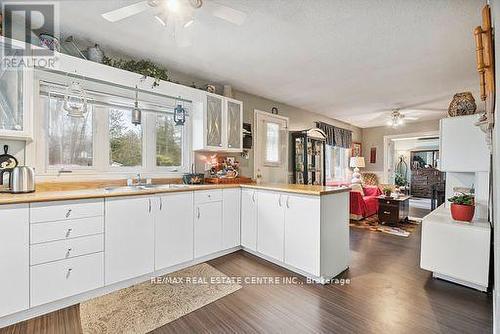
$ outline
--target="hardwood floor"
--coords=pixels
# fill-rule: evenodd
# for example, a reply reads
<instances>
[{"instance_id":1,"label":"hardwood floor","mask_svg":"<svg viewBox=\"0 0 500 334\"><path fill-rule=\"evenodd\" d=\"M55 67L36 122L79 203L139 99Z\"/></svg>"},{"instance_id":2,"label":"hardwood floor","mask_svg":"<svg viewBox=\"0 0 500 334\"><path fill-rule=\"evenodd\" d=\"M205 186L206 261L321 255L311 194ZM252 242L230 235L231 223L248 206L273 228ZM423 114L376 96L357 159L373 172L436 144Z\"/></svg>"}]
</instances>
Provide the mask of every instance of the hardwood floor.
<instances>
[{"instance_id":1,"label":"hardwood floor","mask_svg":"<svg viewBox=\"0 0 500 334\"><path fill-rule=\"evenodd\" d=\"M246 285L236 292L155 330L154 334L175 333L332 333L492 333L492 301L489 295L474 290L431 278L430 273L419 269L420 228L408 238L400 237L358 229L351 229L351 253L352 259L350 269L342 275L352 281L347 285L334 284L325 286L314 284L290 285ZM208 262L228 276L292 276L293 273L241 251ZM80 331L78 307L74 306L54 313L0 330L0 334L11 333L76 333Z\"/></svg>"}]
</instances>

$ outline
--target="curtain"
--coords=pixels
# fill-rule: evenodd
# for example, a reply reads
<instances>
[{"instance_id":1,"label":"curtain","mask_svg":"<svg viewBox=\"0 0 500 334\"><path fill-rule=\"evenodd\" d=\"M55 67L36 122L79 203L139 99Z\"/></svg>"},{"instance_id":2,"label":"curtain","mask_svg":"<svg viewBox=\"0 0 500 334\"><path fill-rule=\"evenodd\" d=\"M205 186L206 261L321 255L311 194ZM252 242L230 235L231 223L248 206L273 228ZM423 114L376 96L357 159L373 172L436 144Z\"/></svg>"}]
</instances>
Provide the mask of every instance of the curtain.
<instances>
[{"instance_id":1,"label":"curtain","mask_svg":"<svg viewBox=\"0 0 500 334\"><path fill-rule=\"evenodd\" d=\"M352 144L352 131L345 129L336 127L326 123L320 122L316 122L316 127L324 131L327 137L327 143L328 145L340 147L350 149Z\"/></svg>"}]
</instances>

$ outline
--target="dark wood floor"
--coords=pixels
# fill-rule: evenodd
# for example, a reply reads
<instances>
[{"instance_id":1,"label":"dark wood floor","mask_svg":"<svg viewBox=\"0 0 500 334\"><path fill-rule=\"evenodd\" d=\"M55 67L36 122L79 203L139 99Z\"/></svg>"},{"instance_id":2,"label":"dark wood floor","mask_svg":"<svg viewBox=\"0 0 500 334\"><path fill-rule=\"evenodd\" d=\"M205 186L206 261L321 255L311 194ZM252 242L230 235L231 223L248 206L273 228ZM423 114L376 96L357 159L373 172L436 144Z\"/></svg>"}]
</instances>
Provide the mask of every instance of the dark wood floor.
<instances>
[{"instance_id":1,"label":"dark wood floor","mask_svg":"<svg viewBox=\"0 0 500 334\"><path fill-rule=\"evenodd\" d=\"M430 273L419 269L420 228L408 238L406 238L359 229L351 229L351 267L344 275L352 281L349 285L331 285L323 286L315 284L270 286L266 285L246 285L238 291L181 318L154 331L155 334L174 333L341 333L492 333L492 300L487 294L431 278ZM80 331L78 307L74 306L42 317L0 330L0 334L11 333L76 333ZM247 253L241 251L208 262L228 276L247 276L251 275L268 276L285 276L293 274Z\"/></svg>"}]
</instances>

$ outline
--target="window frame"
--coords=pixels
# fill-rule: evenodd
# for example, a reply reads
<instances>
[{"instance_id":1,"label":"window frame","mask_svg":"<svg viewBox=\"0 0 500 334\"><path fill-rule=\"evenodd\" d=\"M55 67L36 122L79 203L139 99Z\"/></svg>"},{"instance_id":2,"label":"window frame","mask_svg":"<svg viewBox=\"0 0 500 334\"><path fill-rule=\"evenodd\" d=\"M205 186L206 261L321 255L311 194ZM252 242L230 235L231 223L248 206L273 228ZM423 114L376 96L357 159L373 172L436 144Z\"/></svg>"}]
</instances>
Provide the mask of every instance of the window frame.
<instances>
[{"instance_id":1,"label":"window frame","mask_svg":"<svg viewBox=\"0 0 500 334\"><path fill-rule=\"evenodd\" d=\"M38 71L34 84L35 89L34 96L34 109L40 111L34 114L34 122L35 126L34 141L27 144L26 149L26 155L32 155L35 159L33 164L37 171L37 175L44 179L62 178L83 179L91 177L101 179L113 179L127 177L140 173L145 177L181 177L184 173L189 172L193 157L191 148L192 140L192 118L188 112L182 133L182 166L156 166L156 118L157 112L150 110L142 112L142 166L130 167L114 167L110 165L109 124L109 107L97 104L93 106L92 128L93 138L93 166L73 166L66 168L62 166L50 166L48 157L49 145L48 137L49 115L43 103L41 89L45 81L49 81L59 84L64 84L64 78L59 75L58 80L49 74ZM193 108L193 101L190 106L185 106L188 111ZM172 109L171 105L166 105L165 109Z\"/></svg>"},{"instance_id":2,"label":"window frame","mask_svg":"<svg viewBox=\"0 0 500 334\"><path fill-rule=\"evenodd\" d=\"M281 127L279 123L270 121L266 121L264 122L265 126L265 130L266 136L264 151L264 157L263 162L264 166L268 166L272 167L281 166L282 164L282 158L280 153L281 141L281 136L280 129ZM267 154L267 150L268 144L269 144L267 135L268 127L269 124L273 124L277 126L278 130L277 142L276 143L277 147L276 147L278 155L278 160L268 160Z\"/></svg>"}]
</instances>

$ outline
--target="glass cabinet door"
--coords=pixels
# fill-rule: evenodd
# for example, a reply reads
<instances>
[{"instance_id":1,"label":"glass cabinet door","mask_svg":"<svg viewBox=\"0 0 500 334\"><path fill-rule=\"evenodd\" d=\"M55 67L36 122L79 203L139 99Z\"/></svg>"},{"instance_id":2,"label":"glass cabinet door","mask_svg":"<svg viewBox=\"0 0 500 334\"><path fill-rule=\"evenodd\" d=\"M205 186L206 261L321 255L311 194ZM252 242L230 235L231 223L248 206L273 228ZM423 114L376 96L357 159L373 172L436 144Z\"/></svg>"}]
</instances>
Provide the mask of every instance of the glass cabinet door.
<instances>
[{"instance_id":1,"label":"glass cabinet door","mask_svg":"<svg viewBox=\"0 0 500 334\"><path fill-rule=\"evenodd\" d=\"M228 148L238 149L242 148L241 142L242 132L242 113L241 111L242 105L239 103L231 101L227 101L227 128Z\"/></svg>"},{"instance_id":2,"label":"glass cabinet door","mask_svg":"<svg viewBox=\"0 0 500 334\"><path fill-rule=\"evenodd\" d=\"M211 95L207 95L207 105L206 140L206 145L212 147L222 147L222 113L223 103L222 99Z\"/></svg>"},{"instance_id":3,"label":"glass cabinet door","mask_svg":"<svg viewBox=\"0 0 500 334\"><path fill-rule=\"evenodd\" d=\"M21 132L24 131L24 117L23 112L24 108L23 103L23 68L21 67L17 69L11 68L0 68L0 132L11 131ZM7 56L17 56L22 57L23 52L18 50Z\"/></svg>"}]
</instances>

